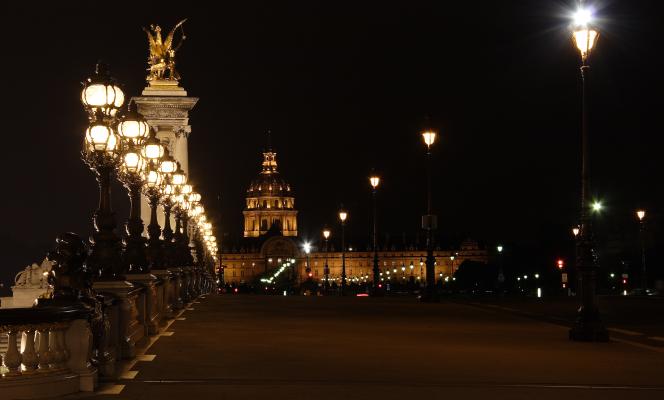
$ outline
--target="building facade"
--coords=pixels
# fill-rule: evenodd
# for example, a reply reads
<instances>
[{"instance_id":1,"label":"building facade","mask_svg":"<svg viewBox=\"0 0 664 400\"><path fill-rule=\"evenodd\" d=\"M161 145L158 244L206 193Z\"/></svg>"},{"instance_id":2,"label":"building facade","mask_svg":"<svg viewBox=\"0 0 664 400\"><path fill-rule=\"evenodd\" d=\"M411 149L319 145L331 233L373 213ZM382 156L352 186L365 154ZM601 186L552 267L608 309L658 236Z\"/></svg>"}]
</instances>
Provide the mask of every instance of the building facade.
<instances>
[{"instance_id":1,"label":"building facade","mask_svg":"<svg viewBox=\"0 0 664 400\"><path fill-rule=\"evenodd\" d=\"M247 192L244 214L244 238L257 238L268 233L270 229L278 230L284 237L297 237L297 212L295 208L295 200L290 186L280 175L277 168L276 153L269 147L263 154L262 170L257 178L251 182Z\"/></svg>"},{"instance_id":2,"label":"building facade","mask_svg":"<svg viewBox=\"0 0 664 400\"><path fill-rule=\"evenodd\" d=\"M295 207L295 197L291 187L280 174L277 169L276 153L269 146L263 154L262 169L257 178L252 181L247 191L244 215L244 239L237 247L229 249L227 243L222 243L221 268L224 283L231 285L255 285L281 270L300 282L311 279L319 283L340 283L342 274L342 252L322 242L315 246L307 254L297 236L297 211ZM425 267L426 249L415 246L401 246L403 247L378 250L379 268L383 282L415 282L425 283ZM435 272L437 280L449 280L465 260L488 263L488 255L474 240L466 240L456 249L436 249L434 253L436 260ZM374 252L369 250L361 251L348 247L345 253L346 277L348 283L372 282Z\"/></svg>"}]
</instances>

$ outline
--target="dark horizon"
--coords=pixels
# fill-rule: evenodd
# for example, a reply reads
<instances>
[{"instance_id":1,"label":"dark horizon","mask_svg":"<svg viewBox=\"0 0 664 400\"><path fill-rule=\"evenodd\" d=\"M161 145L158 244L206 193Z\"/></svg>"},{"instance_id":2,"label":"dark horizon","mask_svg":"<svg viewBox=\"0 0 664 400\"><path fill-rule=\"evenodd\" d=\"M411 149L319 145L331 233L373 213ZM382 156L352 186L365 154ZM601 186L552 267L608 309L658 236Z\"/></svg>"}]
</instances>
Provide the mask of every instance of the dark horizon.
<instances>
[{"instance_id":1,"label":"dark horizon","mask_svg":"<svg viewBox=\"0 0 664 400\"><path fill-rule=\"evenodd\" d=\"M378 195L380 239L387 233L400 243L402 231L415 236L425 207L424 146L418 132L427 114L440 135L434 147L434 213L438 215L440 245L444 247L469 237L493 248L498 242L522 252L522 265L545 266L559 256L571 257L573 250L570 229L577 219L579 203L580 105L579 57L567 29L575 1L523 1L444 5L432 0L399 4L327 5L315 3L228 5L219 13L191 6L173 11L136 3L122 12L67 5L51 10L10 7L2 32L7 41L1 71L4 81L5 138L10 141L4 164L8 180L2 202L8 221L1 238L4 261L0 282L6 283L28 263L40 261L58 234L69 230L88 237L97 200L96 182L78 156L86 120L79 99L80 82L92 73L96 60L105 60L129 97L138 95L145 85L147 41L140 27L155 23L167 29L184 16L187 39L177 57L183 87L200 101L191 113L192 133L188 143L191 179L201 193L219 236L241 237L243 198L250 181L259 173L266 129L270 129L281 172L295 190L301 238L317 242L324 224L336 229L336 212L342 202L349 212L348 230L351 241L364 242L370 232L370 172L374 167L382 177ZM664 191L658 183L662 169L659 142L663 60L659 51L664 41L656 1L606 1L596 3L601 33L591 70L591 155L593 192L606 208L596 220L600 249L607 268L620 258L636 259L637 207L647 209L648 262L655 267L662 262L662 209ZM128 205L124 189L115 184L113 198L119 228L126 218Z\"/></svg>"}]
</instances>

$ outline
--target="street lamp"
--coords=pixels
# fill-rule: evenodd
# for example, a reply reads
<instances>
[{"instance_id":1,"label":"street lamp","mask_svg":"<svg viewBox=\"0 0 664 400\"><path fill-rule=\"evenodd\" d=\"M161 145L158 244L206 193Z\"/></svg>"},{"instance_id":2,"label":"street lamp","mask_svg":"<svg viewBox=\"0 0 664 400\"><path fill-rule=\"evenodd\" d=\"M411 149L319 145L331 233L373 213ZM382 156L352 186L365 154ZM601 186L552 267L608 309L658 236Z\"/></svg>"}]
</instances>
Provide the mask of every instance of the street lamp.
<instances>
[{"instance_id":1,"label":"street lamp","mask_svg":"<svg viewBox=\"0 0 664 400\"><path fill-rule=\"evenodd\" d=\"M311 251L311 245L309 242L305 242L303 246L303 249L306 255L306 265L305 272L308 278L312 277L311 276L310 260L309 256Z\"/></svg>"},{"instance_id":2,"label":"street lamp","mask_svg":"<svg viewBox=\"0 0 664 400\"><path fill-rule=\"evenodd\" d=\"M580 67L582 84L582 156L581 185L581 201L579 233L576 237L576 262L579 273L579 290L581 298L581 304L578 310L576 321L569 333L570 340L585 341L607 341L610 336L601 321L595 297L597 265L595 254L591 222L588 210L590 205L589 156L588 152L589 146L588 117L587 77L590 69L589 60L592 52L595 48L599 34L597 30L592 27L592 11L582 8L575 14L572 36L575 44L580 53L582 62ZM593 211L599 211L602 203L596 202L592 206Z\"/></svg>"},{"instance_id":3,"label":"street lamp","mask_svg":"<svg viewBox=\"0 0 664 400\"><path fill-rule=\"evenodd\" d=\"M376 198L377 188L380 182L380 178L377 174L372 174L369 178L370 184L372 188L373 221L373 248L374 252L373 263L373 287L374 291L378 290L379 284L379 264L377 242L377 208L376 204L377 202Z\"/></svg>"},{"instance_id":4,"label":"street lamp","mask_svg":"<svg viewBox=\"0 0 664 400\"><path fill-rule=\"evenodd\" d=\"M90 124L85 134L84 147L82 154L82 159L95 174L99 187L99 204L94 216L94 223L95 229L92 240L91 253L87 261L88 266L96 279L117 280L124 279L123 275L119 239L115 232L116 222L111 206L111 177L121 161L120 156L119 140L114 128L117 123L115 117L118 109L124 103L124 94L112 78L103 64L97 64L94 75L86 80L81 95L81 99L89 118Z\"/></svg>"},{"instance_id":5,"label":"street lamp","mask_svg":"<svg viewBox=\"0 0 664 400\"><path fill-rule=\"evenodd\" d=\"M603 208L603 206L601 202L599 201L594 201L592 205L592 211L596 213L599 213Z\"/></svg>"},{"instance_id":6,"label":"street lamp","mask_svg":"<svg viewBox=\"0 0 664 400\"><path fill-rule=\"evenodd\" d=\"M157 159L149 162L145 173L143 190L148 200L150 208L150 221L147 228L148 234L148 243L147 256L150 269L156 269L161 267L163 262L162 246L162 242L160 238L161 232L161 228L158 222L157 215L157 208L161 194L160 188L164 179L164 175L159 169L159 161Z\"/></svg>"},{"instance_id":7,"label":"street lamp","mask_svg":"<svg viewBox=\"0 0 664 400\"><path fill-rule=\"evenodd\" d=\"M142 155L143 151L142 146L144 141L148 136L150 128L143 116L129 108L127 112L122 116L118 124L118 131L123 149L122 162L118 176L118 180L127 188L130 202L130 214L126 226L127 237L125 239L125 245L124 260L126 271L130 273L147 273L149 269L145 246L146 240L142 235L144 226L140 216L140 201L141 191L144 181L144 170L146 166L146 158Z\"/></svg>"},{"instance_id":8,"label":"street lamp","mask_svg":"<svg viewBox=\"0 0 664 400\"><path fill-rule=\"evenodd\" d=\"M436 301L435 284L435 258L433 254L433 232L437 227L436 215L432 215L431 184L432 175L431 156L431 147L436 140L437 134L434 130L427 128L421 133L426 146L427 180L427 214L422 217L422 227L426 232L426 293L421 299L425 301Z\"/></svg>"},{"instance_id":9,"label":"street lamp","mask_svg":"<svg viewBox=\"0 0 664 400\"><path fill-rule=\"evenodd\" d=\"M322 233L325 241L325 255L324 278L325 278L324 285L324 292L326 292L327 293L329 277L328 254L328 241L331 234L331 232L328 228L324 228Z\"/></svg>"},{"instance_id":10,"label":"street lamp","mask_svg":"<svg viewBox=\"0 0 664 400\"><path fill-rule=\"evenodd\" d=\"M173 197L176 193L176 187L173 183L173 175L177 170L177 163L173 157L169 154L168 149L165 149L163 159L159 166L159 170L164 175L160 189L161 195L160 201L163 209L164 217L164 226L162 230L163 244L163 262L165 267L176 267L175 254L175 249L173 241L174 233L171 227L171 212L174 204Z\"/></svg>"},{"instance_id":11,"label":"street lamp","mask_svg":"<svg viewBox=\"0 0 664 400\"><path fill-rule=\"evenodd\" d=\"M639 236L641 248L641 253L642 275L642 288L644 292L644 296L647 288L647 280L646 259L645 252L644 229L644 219L646 214L645 210L637 210L636 213L637 217L639 220Z\"/></svg>"},{"instance_id":12,"label":"street lamp","mask_svg":"<svg viewBox=\"0 0 664 400\"><path fill-rule=\"evenodd\" d=\"M341 286L341 293L342 297L345 293L346 281L345 256L345 222L347 218L348 214L342 206L338 213L339 219L341 224L342 232L342 263Z\"/></svg>"}]
</instances>

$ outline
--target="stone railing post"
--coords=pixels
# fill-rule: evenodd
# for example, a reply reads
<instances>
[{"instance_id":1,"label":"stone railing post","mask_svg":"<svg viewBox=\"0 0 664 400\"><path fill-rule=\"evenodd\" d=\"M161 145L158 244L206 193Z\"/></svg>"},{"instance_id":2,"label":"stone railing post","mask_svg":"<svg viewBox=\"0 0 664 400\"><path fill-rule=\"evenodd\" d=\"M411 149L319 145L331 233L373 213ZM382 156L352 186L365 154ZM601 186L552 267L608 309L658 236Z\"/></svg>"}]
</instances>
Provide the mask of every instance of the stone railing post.
<instances>
[{"instance_id":1,"label":"stone railing post","mask_svg":"<svg viewBox=\"0 0 664 400\"><path fill-rule=\"evenodd\" d=\"M22 335L21 352L21 358L23 365L24 370L21 373L28 374L36 372L39 363L36 351L35 350L35 328L32 326L25 327Z\"/></svg>"},{"instance_id":2,"label":"stone railing post","mask_svg":"<svg viewBox=\"0 0 664 400\"><path fill-rule=\"evenodd\" d=\"M17 376L21 374L20 368L21 364L21 355L18 350L17 345L17 335L19 332L18 327L10 327L7 333L8 343L8 348L3 361L5 366L8 370L7 376Z\"/></svg>"}]
</instances>

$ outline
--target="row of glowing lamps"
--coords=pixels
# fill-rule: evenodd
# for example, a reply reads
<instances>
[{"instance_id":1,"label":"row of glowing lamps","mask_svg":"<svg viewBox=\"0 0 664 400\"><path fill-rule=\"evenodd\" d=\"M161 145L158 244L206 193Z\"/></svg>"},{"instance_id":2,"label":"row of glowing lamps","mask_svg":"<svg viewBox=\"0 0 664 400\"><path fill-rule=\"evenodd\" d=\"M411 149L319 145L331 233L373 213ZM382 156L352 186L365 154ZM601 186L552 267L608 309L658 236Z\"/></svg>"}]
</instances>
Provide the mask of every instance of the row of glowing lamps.
<instances>
[{"instance_id":1,"label":"row of glowing lamps","mask_svg":"<svg viewBox=\"0 0 664 400\"><path fill-rule=\"evenodd\" d=\"M143 192L148 196L159 196L161 204L169 203L176 206L194 220L208 252L217 261L218 247L212 224L207 218L200 193L196 192L191 184L187 183L187 175L183 171L179 163L171 156L142 115L131 109L131 100L126 112L119 116L117 115L125 100L124 94L106 71L100 70L99 64L94 76L88 79L81 94L81 99L90 117L90 124L85 135L85 152L88 156L110 160L119 166L120 178L132 178L142 184Z\"/></svg>"}]
</instances>

